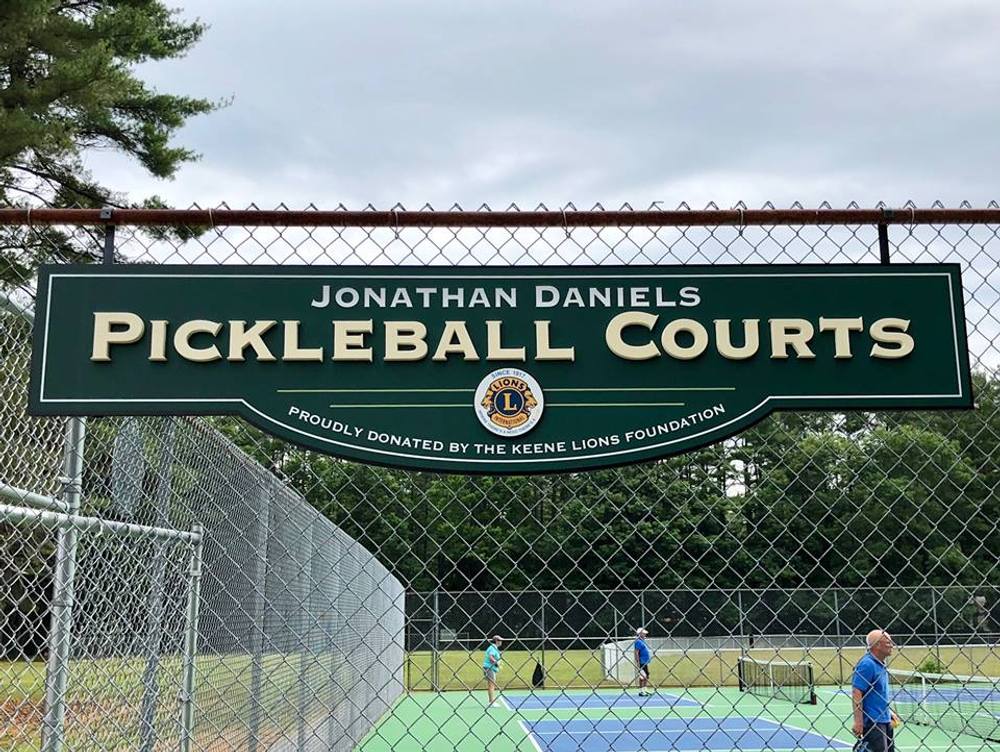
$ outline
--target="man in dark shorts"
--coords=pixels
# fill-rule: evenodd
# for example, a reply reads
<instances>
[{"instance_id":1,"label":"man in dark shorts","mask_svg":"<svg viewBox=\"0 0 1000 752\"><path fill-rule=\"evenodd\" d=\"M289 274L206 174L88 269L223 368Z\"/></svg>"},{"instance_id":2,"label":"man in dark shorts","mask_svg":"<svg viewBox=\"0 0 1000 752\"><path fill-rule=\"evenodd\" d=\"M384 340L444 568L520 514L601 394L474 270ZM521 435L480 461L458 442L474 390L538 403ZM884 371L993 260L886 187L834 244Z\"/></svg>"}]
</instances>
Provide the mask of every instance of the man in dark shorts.
<instances>
[{"instance_id":1,"label":"man in dark shorts","mask_svg":"<svg viewBox=\"0 0 1000 752\"><path fill-rule=\"evenodd\" d=\"M649 679L649 664L651 657L650 651L644 639L648 636L648 631L641 627L636 630L636 639L634 643L634 648L635 660L638 670L639 696L643 697L651 694L646 689Z\"/></svg>"},{"instance_id":2,"label":"man in dark shorts","mask_svg":"<svg viewBox=\"0 0 1000 752\"><path fill-rule=\"evenodd\" d=\"M892 653L894 645L889 633L877 628L869 633L866 640L868 650L855 667L852 679L853 733L860 741L859 747L869 752L894 752L894 728L900 721L891 707L887 668L885 662Z\"/></svg>"}]
</instances>

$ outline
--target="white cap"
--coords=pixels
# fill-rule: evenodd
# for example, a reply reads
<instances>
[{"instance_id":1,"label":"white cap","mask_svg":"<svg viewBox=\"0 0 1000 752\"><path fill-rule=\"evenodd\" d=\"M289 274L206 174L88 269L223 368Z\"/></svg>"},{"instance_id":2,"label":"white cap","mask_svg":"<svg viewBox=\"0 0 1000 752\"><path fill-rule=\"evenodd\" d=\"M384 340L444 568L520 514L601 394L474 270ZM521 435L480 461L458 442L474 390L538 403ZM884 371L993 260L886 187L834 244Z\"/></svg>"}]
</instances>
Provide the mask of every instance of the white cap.
<instances>
[{"instance_id":1,"label":"white cap","mask_svg":"<svg viewBox=\"0 0 1000 752\"><path fill-rule=\"evenodd\" d=\"M648 635L648 631L643 627L640 627L636 629L636 634L640 636Z\"/></svg>"}]
</instances>

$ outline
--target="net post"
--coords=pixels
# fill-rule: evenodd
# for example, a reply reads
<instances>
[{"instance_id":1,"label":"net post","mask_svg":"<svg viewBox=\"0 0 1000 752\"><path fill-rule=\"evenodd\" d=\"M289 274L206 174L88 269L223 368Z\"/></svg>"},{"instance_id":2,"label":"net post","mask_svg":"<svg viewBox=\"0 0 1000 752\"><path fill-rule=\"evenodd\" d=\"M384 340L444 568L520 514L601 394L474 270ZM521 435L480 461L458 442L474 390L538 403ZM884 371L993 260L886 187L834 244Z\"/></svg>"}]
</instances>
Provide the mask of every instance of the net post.
<instances>
[{"instance_id":1,"label":"net post","mask_svg":"<svg viewBox=\"0 0 1000 752\"><path fill-rule=\"evenodd\" d=\"M73 524L59 526L50 619L45 687L45 712L42 729L42 752L61 752L64 744L66 697L70 659L72 650L72 636L78 531ZM84 418L68 418L64 442L63 471L64 497L69 515L77 514L81 505L86 427Z\"/></svg>"},{"instance_id":2,"label":"net post","mask_svg":"<svg viewBox=\"0 0 1000 752\"><path fill-rule=\"evenodd\" d=\"M809 705L818 705L817 695L815 689L814 672L811 661L806 664L807 679L809 687Z\"/></svg>"},{"instance_id":3,"label":"net post","mask_svg":"<svg viewBox=\"0 0 1000 752\"><path fill-rule=\"evenodd\" d=\"M181 710L180 719L180 752L191 752L194 732L194 704L200 599L200 589L202 570L204 531L200 524L195 524L192 532L199 536L192 545L189 574L186 632L183 657L183 676L182 693L180 699Z\"/></svg>"}]
</instances>

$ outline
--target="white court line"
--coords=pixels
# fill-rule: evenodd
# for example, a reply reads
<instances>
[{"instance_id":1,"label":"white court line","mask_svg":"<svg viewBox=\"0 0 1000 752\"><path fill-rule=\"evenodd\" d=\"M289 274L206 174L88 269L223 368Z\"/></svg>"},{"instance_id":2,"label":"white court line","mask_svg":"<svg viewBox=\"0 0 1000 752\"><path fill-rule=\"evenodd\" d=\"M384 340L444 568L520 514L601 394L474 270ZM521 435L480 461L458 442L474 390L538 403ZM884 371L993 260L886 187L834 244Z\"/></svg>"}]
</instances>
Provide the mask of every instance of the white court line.
<instances>
[{"instance_id":1,"label":"white court line","mask_svg":"<svg viewBox=\"0 0 1000 752\"><path fill-rule=\"evenodd\" d=\"M792 724L787 723L783 721L771 721L772 723L776 723L786 727L807 733L817 737L824 738L829 742L836 742L836 744L830 743L829 747L834 748L838 748L837 745L843 745L847 748L853 747L853 742L845 742L836 737L832 737L818 732L814 730L808 730ZM765 721L770 719L761 719Z\"/></svg>"},{"instance_id":2,"label":"white court line","mask_svg":"<svg viewBox=\"0 0 1000 752\"><path fill-rule=\"evenodd\" d=\"M592 697L588 695L579 702L572 697L559 697L550 702L537 698L523 698L525 702L520 703L517 709L527 711L558 710L573 710L630 709L653 708L659 709L674 708L702 708L702 704L689 699L676 696L664 695L655 696L644 701L627 696L620 698L615 698L605 704L587 704ZM534 699L535 705L528 701Z\"/></svg>"},{"instance_id":3,"label":"white court line","mask_svg":"<svg viewBox=\"0 0 1000 752\"><path fill-rule=\"evenodd\" d=\"M512 713L515 712L511 705L507 702L505 698L501 695L498 699L507 710Z\"/></svg>"},{"instance_id":4,"label":"white court line","mask_svg":"<svg viewBox=\"0 0 1000 752\"><path fill-rule=\"evenodd\" d=\"M690 733L696 733L700 731L715 733L709 729L700 730L691 730L686 728L662 730L663 729L657 729L646 731L631 731L626 728L620 731L601 731L596 729L591 730L579 731L571 731L565 730L548 732L536 731L531 732L539 737L568 735L577 736L589 736L594 735L604 737L613 737L617 738L623 736L634 737L642 735L676 735Z\"/></svg>"},{"instance_id":5,"label":"white court line","mask_svg":"<svg viewBox=\"0 0 1000 752\"><path fill-rule=\"evenodd\" d=\"M534 732L529 728L523 720L519 720L518 723L537 752L543 752L543 751L535 738Z\"/></svg>"}]
</instances>

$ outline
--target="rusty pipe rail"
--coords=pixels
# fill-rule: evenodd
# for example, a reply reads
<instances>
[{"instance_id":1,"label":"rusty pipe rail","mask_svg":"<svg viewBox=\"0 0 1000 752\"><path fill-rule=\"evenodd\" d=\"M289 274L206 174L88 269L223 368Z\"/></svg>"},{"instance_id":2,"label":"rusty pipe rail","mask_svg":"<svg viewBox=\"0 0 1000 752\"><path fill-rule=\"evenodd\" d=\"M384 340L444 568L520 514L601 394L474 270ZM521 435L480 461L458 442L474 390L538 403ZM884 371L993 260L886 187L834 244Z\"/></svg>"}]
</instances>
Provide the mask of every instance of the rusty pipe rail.
<instances>
[{"instance_id":1,"label":"rusty pipe rail","mask_svg":"<svg viewBox=\"0 0 1000 752\"><path fill-rule=\"evenodd\" d=\"M1000 224L1000 208L906 208L848 209L732 209L680 210L624 210L464 211L344 210L320 211L201 209L94 209L0 208L0 225L184 226L196 227L256 226L433 228L544 227L566 228L589 227L616 227L771 226L882 225Z\"/></svg>"}]
</instances>

